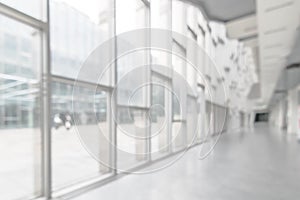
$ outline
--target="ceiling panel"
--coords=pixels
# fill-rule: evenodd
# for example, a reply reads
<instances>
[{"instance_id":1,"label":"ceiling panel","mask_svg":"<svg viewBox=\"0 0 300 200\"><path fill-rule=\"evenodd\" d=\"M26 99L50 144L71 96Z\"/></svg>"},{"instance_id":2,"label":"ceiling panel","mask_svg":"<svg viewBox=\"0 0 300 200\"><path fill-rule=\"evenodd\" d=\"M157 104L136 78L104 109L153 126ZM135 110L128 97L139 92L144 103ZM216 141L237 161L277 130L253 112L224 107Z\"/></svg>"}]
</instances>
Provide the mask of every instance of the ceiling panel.
<instances>
[{"instance_id":1,"label":"ceiling panel","mask_svg":"<svg viewBox=\"0 0 300 200\"><path fill-rule=\"evenodd\" d=\"M226 24L227 35L229 38L242 40L254 38L256 37L258 32L257 29L257 22L256 15L254 14L243 18L231 21L227 23Z\"/></svg>"},{"instance_id":2,"label":"ceiling panel","mask_svg":"<svg viewBox=\"0 0 300 200\"><path fill-rule=\"evenodd\" d=\"M240 18L245 16L254 14L256 9L255 2L255 0L189 0L192 2L201 6L205 11L209 19L214 20L226 22Z\"/></svg>"},{"instance_id":3,"label":"ceiling panel","mask_svg":"<svg viewBox=\"0 0 300 200\"><path fill-rule=\"evenodd\" d=\"M259 46L259 57L260 63L262 98L265 103L269 103L270 99L271 98L278 80L282 71L286 65L288 56L291 52L296 36L296 27L298 27L299 21L299 13L300 9L298 0L257 0L257 20L258 24Z\"/></svg>"}]
</instances>

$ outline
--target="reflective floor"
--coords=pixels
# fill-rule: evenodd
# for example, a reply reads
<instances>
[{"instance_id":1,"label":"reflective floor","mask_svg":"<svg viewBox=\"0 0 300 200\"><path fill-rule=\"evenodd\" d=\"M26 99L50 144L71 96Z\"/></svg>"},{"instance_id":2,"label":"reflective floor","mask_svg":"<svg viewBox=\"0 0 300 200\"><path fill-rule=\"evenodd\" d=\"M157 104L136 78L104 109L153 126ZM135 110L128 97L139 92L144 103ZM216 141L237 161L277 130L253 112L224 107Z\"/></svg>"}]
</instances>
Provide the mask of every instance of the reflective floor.
<instances>
[{"instance_id":1,"label":"reflective floor","mask_svg":"<svg viewBox=\"0 0 300 200\"><path fill-rule=\"evenodd\" d=\"M300 195L300 144L297 140L297 135L287 135L283 132L271 129L267 124L258 124L251 130L246 130L226 133L221 136L219 142L210 156L203 160L198 160L199 146L188 151L181 159L171 166L158 172L144 175L128 175L101 187L83 194L73 199L76 200L94 200L98 199L115 200L123 199L138 200L163 200L167 199L178 200L186 199L191 200L207 199L212 200L275 200L299 199Z\"/></svg>"}]
</instances>

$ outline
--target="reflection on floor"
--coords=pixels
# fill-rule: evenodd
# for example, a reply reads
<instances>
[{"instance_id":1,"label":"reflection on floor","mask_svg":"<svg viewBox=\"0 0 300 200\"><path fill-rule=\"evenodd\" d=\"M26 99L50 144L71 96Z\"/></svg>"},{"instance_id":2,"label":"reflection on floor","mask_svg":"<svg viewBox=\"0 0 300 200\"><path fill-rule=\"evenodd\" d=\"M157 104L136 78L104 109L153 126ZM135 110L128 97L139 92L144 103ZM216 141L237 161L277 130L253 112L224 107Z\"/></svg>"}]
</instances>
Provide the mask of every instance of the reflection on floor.
<instances>
[{"instance_id":1,"label":"reflection on floor","mask_svg":"<svg viewBox=\"0 0 300 200\"><path fill-rule=\"evenodd\" d=\"M140 175L129 175L101 187L78 196L73 200L95 200L102 199L111 200L125 199L138 200L163 200L167 199L178 200L186 199L191 200L207 199L212 200L250 200L299 199L300 195L300 146L295 135L287 135L276 130L272 130L267 124L257 124L253 130L246 130L234 132L230 132L223 134L219 142L210 156L204 160L198 160L197 158L199 151L198 147L191 149L178 161L170 167L155 173Z\"/></svg>"}]
</instances>

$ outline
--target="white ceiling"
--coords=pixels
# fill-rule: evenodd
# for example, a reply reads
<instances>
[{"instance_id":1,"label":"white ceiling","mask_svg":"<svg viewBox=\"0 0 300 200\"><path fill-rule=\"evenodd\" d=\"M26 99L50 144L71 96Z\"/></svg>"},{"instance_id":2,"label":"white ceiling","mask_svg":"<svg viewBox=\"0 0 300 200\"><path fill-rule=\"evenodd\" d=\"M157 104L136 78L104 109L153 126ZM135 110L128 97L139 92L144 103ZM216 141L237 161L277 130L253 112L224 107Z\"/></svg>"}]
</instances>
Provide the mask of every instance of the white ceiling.
<instances>
[{"instance_id":1,"label":"white ceiling","mask_svg":"<svg viewBox=\"0 0 300 200\"><path fill-rule=\"evenodd\" d=\"M297 34L297 28L300 23L300 0L257 0L257 16L258 32L260 77L261 83L261 93L262 95L260 100L267 106L269 103L274 91L277 82L280 75L287 64L287 57L291 54Z\"/></svg>"},{"instance_id":2,"label":"white ceiling","mask_svg":"<svg viewBox=\"0 0 300 200\"><path fill-rule=\"evenodd\" d=\"M208 18L212 20L220 21L225 22L229 21L249 15L254 14L256 10L255 1L256 0L186 0L198 5L205 10L205 12Z\"/></svg>"}]
</instances>

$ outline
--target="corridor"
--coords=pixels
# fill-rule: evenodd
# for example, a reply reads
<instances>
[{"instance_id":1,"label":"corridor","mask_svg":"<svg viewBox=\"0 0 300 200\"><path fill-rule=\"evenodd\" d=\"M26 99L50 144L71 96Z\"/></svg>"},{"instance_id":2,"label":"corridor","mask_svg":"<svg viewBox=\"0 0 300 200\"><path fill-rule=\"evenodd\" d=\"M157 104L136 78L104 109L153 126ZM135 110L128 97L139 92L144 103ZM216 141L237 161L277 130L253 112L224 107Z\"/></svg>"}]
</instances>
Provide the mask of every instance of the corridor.
<instances>
[{"instance_id":1,"label":"corridor","mask_svg":"<svg viewBox=\"0 0 300 200\"><path fill-rule=\"evenodd\" d=\"M192 200L206 199L213 200L229 200L233 199L254 200L285 200L298 199L300 196L300 143L297 143L297 135L290 135L271 129L267 123L259 123L251 130L244 130L233 132L224 133L210 156L203 160L198 160L199 147L197 146L188 151L182 158L170 167L155 173L143 175L129 175L121 178L108 184L77 197L73 200L94 200L98 199L115 200L127 199L138 200L166 200L164 199L179 200L185 199Z\"/></svg>"},{"instance_id":2,"label":"corridor","mask_svg":"<svg viewBox=\"0 0 300 200\"><path fill-rule=\"evenodd\" d=\"M59 0L0 0L0 200L300 200L300 0Z\"/></svg>"}]
</instances>

